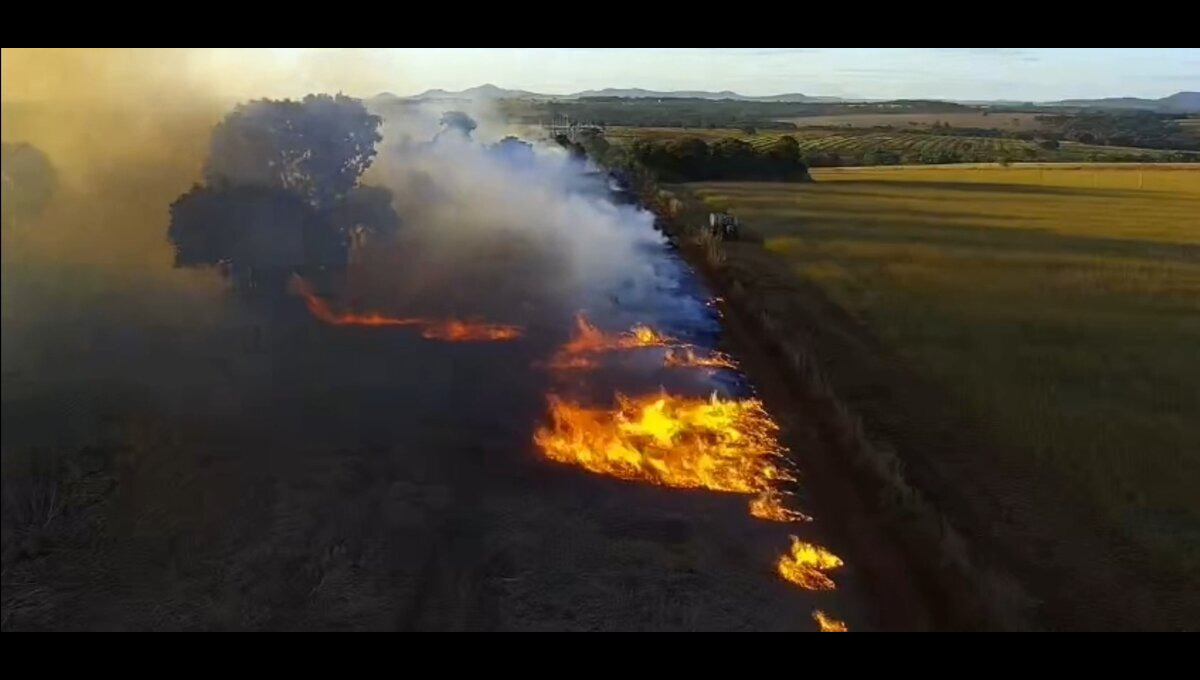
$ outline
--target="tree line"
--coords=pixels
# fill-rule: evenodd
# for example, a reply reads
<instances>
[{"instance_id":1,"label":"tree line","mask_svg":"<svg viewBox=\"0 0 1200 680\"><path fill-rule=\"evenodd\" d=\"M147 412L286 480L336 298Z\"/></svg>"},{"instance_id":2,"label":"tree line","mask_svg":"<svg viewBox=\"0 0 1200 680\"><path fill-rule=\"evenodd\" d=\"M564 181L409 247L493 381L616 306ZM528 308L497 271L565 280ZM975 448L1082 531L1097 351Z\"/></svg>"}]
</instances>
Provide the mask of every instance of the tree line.
<instances>
[{"instance_id":1,"label":"tree line","mask_svg":"<svg viewBox=\"0 0 1200 680\"><path fill-rule=\"evenodd\" d=\"M561 137L558 142L577 153L588 155L607 166L626 169L636 167L651 172L662 181L675 182L725 180L809 181L810 177L795 137L784 135L763 146L755 147L740 139L724 138L710 144L698 137L682 137L664 141L639 139L624 147L612 145L599 133L584 133L579 142L573 143Z\"/></svg>"}]
</instances>

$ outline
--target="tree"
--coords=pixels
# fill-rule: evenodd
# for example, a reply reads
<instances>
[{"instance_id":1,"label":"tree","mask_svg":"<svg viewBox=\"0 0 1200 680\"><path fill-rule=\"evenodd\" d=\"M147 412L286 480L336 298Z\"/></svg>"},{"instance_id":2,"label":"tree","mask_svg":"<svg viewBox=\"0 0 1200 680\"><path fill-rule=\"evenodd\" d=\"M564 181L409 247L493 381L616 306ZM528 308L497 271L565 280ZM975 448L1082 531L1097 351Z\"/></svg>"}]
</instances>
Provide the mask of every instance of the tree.
<instances>
[{"instance_id":1,"label":"tree","mask_svg":"<svg viewBox=\"0 0 1200 680\"><path fill-rule=\"evenodd\" d=\"M286 190L301 197L316 209L328 208L353 188L376 154L375 144L382 139L378 131L382 119L367 111L360 100L342 95L322 95L307 95L303 100L258 100L237 106L214 130L204 174L207 184L261 185Z\"/></svg>"},{"instance_id":2,"label":"tree","mask_svg":"<svg viewBox=\"0 0 1200 680\"><path fill-rule=\"evenodd\" d=\"M703 179L709 170L710 151L708 145L703 139L696 137L684 137L667 142L664 150L668 159L667 169L675 174L681 179L688 180Z\"/></svg>"},{"instance_id":3,"label":"tree","mask_svg":"<svg viewBox=\"0 0 1200 680\"><path fill-rule=\"evenodd\" d=\"M509 134L488 148L490 154L514 165L527 167L532 164L535 158L535 153L531 144Z\"/></svg>"},{"instance_id":4,"label":"tree","mask_svg":"<svg viewBox=\"0 0 1200 680\"><path fill-rule=\"evenodd\" d=\"M1055 150L1059 149L1060 145L1058 141L1054 139L1046 139L1039 142L1039 146L1043 149L1050 150Z\"/></svg>"},{"instance_id":5,"label":"tree","mask_svg":"<svg viewBox=\"0 0 1200 680\"><path fill-rule=\"evenodd\" d=\"M215 186L196 185L170 205L168 237L175 249L175 265L183 267L216 266L233 281L236 289L247 293L268 283L280 294L288 276L311 260L345 261L344 245L322 219L322 215L297 194L269 186L220 183Z\"/></svg>"},{"instance_id":6,"label":"tree","mask_svg":"<svg viewBox=\"0 0 1200 680\"><path fill-rule=\"evenodd\" d=\"M742 140L734 138L723 138L714 142L711 148L711 158L714 174L721 179L735 179L747 177L753 170L757 159L753 147L748 143Z\"/></svg>"},{"instance_id":7,"label":"tree","mask_svg":"<svg viewBox=\"0 0 1200 680\"><path fill-rule=\"evenodd\" d=\"M398 230L401 222L392 208L392 193L383 188L358 185L358 179L374 158L380 119L366 112L361 102L344 96L310 95L298 102L261 100L238 106L215 128L205 169L205 183L193 187L171 204L168 238L175 250L176 267L214 266L234 281L235 289L282 294L290 274L338 270L346 265L349 249L372 236L389 236Z\"/></svg>"},{"instance_id":8,"label":"tree","mask_svg":"<svg viewBox=\"0 0 1200 680\"><path fill-rule=\"evenodd\" d=\"M477 127L476 121L463 111L447 111L441 116L440 123L443 127L443 132L452 132L468 138Z\"/></svg>"}]
</instances>

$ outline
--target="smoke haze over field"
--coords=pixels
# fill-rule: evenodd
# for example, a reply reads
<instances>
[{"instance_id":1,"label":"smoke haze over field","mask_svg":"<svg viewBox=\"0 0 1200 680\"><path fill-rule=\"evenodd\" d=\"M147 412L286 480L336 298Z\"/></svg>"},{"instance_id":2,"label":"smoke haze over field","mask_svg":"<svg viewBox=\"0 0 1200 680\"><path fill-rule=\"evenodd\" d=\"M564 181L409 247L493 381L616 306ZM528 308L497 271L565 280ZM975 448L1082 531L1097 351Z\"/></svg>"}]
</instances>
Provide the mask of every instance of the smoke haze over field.
<instances>
[{"instance_id":1,"label":"smoke haze over field","mask_svg":"<svg viewBox=\"0 0 1200 680\"><path fill-rule=\"evenodd\" d=\"M244 391L252 337L251 329L266 312L240 303L212 270L176 269L166 235L169 205L201 178L213 126L233 106L229 92L273 77L271 60L240 62L239 68L211 74L212 54L175 50L4 50L4 141L30 143L45 153L59 178L50 201L38 214L23 216L4 232L4 360L6 421L23 413L18 403L33 392L48 400L37 409L54 411L58 399L77 399L80 393L135 394L145 403L172 404L162 394L174 394L179 409ZM655 239L646 214L610 202L603 179L557 149L495 144L513 129L480 105L465 111L478 125L469 138L443 127L444 107L402 106L375 111L385 117L377 157L362 181L391 189L402 229L396 242L375 242L355 256L336 304L378 311L485 317L549 330L548 343L569 331L571 314L583 307L613 303L605 296L624 285L626 297L653 278L636 248ZM360 66L357 52L344 52L322 58ZM88 407L70 409L70 419L88 420L92 412ZM47 431L39 424L29 429L33 439Z\"/></svg>"}]
</instances>

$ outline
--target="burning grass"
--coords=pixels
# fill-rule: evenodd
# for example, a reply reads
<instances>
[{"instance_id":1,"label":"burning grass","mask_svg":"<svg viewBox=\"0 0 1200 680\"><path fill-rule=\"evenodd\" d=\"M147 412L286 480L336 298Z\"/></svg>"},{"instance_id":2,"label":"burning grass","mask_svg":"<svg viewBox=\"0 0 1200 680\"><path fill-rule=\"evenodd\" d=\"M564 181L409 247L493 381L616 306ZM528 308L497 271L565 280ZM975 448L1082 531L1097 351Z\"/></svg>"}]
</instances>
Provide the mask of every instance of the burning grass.
<instances>
[{"instance_id":1,"label":"burning grass","mask_svg":"<svg viewBox=\"0 0 1200 680\"><path fill-rule=\"evenodd\" d=\"M523 328L514 325L490 323L477 320L462 320L454 319L442 320L417 317L392 317L374 313L335 312L329 303L315 294L307 283L298 276L292 279L292 289L304 299L307 308L314 318L331 325L346 325L376 327L395 326L420 326L422 338L451 342L507 341L522 338Z\"/></svg>"},{"instance_id":2,"label":"burning grass","mask_svg":"<svg viewBox=\"0 0 1200 680\"><path fill-rule=\"evenodd\" d=\"M820 632L849 632L847 625L842 621L829 616L819 608L812 612L812 616L814 620L818 625Z\"/></svg>"},{"instance_id":3,"label":"burning grass","mask_svg":"<svg viewBox=\"0 0 1200 680\"><path fill-rule=\"evenodd\" d=\"M598 329L588 321L582 312L576 315L576 335L562 346L548 364L551 369L561 371L598 369L599 363L594 356L602 353L649 348L668 348L663 358L664 366L690 368L735 369L736 364L731 357L716 351L699 355L692 346L687 345L644 324L635 325L626 333L607 333Z\"/></svg>"},{"instance_id":4,"label":"burning grass","mask_svg":"<svg viewBox=\"0 0 1200 680\"><path fill-rule=\"evenodd\" d=\"M834 590L836 585L826 572L840 567L844 564L841 559L824 548L792 536L790 552L778 558L777 567L778 573L787 580L807 590Z\"/></svg>"},{"instance_id":5,"label":"burning grass","mask_svg":"<svg viewBox=\"0 0 1200 680\"><path fill-rule=\"evenodd\" d=\"M731 357L719 352L712 352L705 356L698 355L691 346L669 349L664 356L664 365L678 367L725 368L733 369L737 366Z\"/></svg>"},{"instance_id":6,"label":"burning grass","mask_svg":"<svg viewBox=\"0 0 1200 680\"><path fill-rule=\"evenodd\" d=\"M701 399L659 394L631 397L618 394L616 408L591 408L554 396L550 398L552 424L535 432L535 441L550 460L575 464L596 473L674 487L699 488L738 493L761 493L774 481L792 477L779 466L781 449L775 438L776 426L757 399L725 400L716 397Z\"/></svg>"},{"instance_id":7,"label":"burning grass","mask_svg":"<svg viewBox=\"0 0 1200 680\"><path fill-rule=\"evenodd\" d=\"M674 340L645 325L636 325L627 333L606 333L598 329L588 321L583 312L576 315L576 334L572 339L562 346L551 360L549 366L555 370L584 370L597 368L598 364L592 356L605 352L653 347L664 347L673 344Z\"/></svg>"}]
</instances>

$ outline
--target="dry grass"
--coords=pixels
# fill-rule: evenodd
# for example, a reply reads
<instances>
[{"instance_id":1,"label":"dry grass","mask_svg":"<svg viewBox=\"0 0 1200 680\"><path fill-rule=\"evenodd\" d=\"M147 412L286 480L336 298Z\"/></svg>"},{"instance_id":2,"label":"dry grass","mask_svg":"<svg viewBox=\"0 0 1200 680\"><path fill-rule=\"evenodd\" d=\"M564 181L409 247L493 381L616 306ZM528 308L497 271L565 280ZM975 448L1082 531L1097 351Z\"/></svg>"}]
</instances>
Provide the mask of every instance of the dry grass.
<instances>
[{"instance_id":1,"label":"dry grass","mask_svg":"<svg viewBox=\"0 0 1200 680\"><path fill-rule=\"evenodd\" d=\"M1015 470L1044 481L1142 552L1133 559L1154 570L1186 575L1200 570L1200 395L1194 383L1200 368L1200 208L1200 170L1081 168L819 170L813 185L724 183L692 185L708 202L729 208L765 237L768 250L785 259L793 275L816 286L946 392L951 409L962 410L998 444L997 470Z\"/></svg>"}]
</instances>

